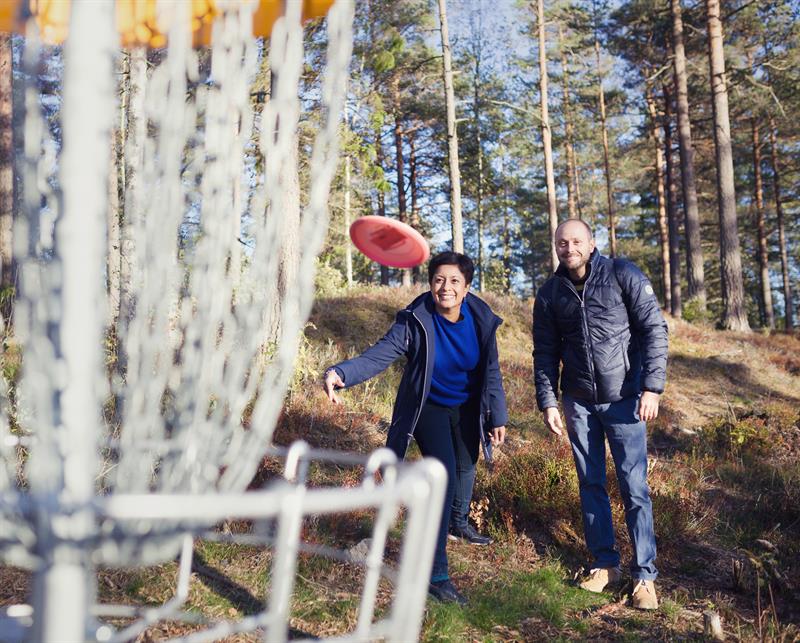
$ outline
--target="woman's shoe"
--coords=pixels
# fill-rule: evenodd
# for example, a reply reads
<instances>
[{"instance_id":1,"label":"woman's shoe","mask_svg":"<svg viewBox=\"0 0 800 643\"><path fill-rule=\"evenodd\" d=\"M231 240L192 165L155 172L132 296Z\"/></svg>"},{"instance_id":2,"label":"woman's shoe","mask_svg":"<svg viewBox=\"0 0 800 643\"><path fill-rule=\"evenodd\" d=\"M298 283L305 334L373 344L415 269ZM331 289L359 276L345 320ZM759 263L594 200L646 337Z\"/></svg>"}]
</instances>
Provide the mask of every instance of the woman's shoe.
<instances>
[{"instance_id":1,"label":"woman's shoe","mask_svg":"<svg viewBox=\"0 0 800 643\"><path fill-rule=\"evenodd\" d=\"M477 531L469 522L465 527L458 527L451 525L449 530L448 537L451 540L459 540L467 542L471 544L483 546L491 544L492 542L491 538L481 535Z\"/></svg>"},{"instance_id":2,"label":"woman's shoe","mask_svg":"<svg viewBox=\"0 0 800 643\"><path fill-rule=\"evenodd\" d=\"M444 603L456 603L462 606L467 605L467 600L455 587L450 579L441 581L431 582L429 585L428 594L438 601Z\"/></svg>"}]
</instances>

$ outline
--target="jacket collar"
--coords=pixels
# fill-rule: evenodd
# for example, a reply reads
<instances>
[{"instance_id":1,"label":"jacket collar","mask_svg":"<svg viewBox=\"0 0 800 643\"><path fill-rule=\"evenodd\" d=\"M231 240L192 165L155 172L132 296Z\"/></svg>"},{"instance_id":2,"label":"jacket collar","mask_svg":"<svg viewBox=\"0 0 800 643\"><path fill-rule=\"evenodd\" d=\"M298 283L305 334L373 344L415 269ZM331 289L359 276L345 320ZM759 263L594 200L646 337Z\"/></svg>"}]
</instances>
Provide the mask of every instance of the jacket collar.
<instances>
[{"instance_id":1,"label":"jacket collar","mask_svg":"<svg viewBox=\"0 0 800 643\"><path fill-rule=\"evenodd\" d=\"M468 304L475 320L481 328L485 328L495 323L502 323L503 320L494 313L486 302L470 292L468 292L465 298L464 302ZM407 309L418 317L421 321L427 325L432 324L433 313L435 312L435 306L430 290L416 297L408 306Z\"/></svg>"},{"instance_id":2,"label":"jacket collar","mask_svg":"<svg viewBox=\"0 0 800 643\"><path fill-rule=\"evenodd\" d=\"M587 279L595 272L596 268L599 263L602 256L596 248L591 253L589 262L587 266L588 273L587 275ZM563 265L559 263L559 265L555 272L555 275L568 280L570 279L567 269Z\"/></svg>"}]
</instances>

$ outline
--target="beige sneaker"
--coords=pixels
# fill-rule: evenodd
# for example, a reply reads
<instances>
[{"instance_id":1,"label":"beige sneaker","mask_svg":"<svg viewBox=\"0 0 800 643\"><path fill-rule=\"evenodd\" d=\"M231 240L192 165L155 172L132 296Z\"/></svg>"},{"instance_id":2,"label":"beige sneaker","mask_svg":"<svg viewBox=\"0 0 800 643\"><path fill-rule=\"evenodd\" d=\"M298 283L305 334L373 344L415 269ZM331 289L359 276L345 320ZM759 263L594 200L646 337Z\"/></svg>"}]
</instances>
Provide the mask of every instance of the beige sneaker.
<instances>
[{"instance_id":1,"label":"beige sneaker","mask_svg":"<svg viewBox=\"0 0 800 643\"><path fill-rule=\"evenodd\" d=\"M649 610L653 610L658 608L658 600L656 594L654 582L650 580L641 580L636 581L632 593L632 606L638 609Z\"/></svg>"},{"instance_id":2,"label":"beige sneaker","mask_svg":"<svg viewBox=\"0 0 800 643\"><path fill-rule=\"evenodd\" d=\"M622 573L619 567L612 567L610 568L595 568L590 570L588 574L579 584L581 588L592 592L599 593L603 591L608 585L614 585L619 583L622 579Z\"/></svg>"}]
</instances>

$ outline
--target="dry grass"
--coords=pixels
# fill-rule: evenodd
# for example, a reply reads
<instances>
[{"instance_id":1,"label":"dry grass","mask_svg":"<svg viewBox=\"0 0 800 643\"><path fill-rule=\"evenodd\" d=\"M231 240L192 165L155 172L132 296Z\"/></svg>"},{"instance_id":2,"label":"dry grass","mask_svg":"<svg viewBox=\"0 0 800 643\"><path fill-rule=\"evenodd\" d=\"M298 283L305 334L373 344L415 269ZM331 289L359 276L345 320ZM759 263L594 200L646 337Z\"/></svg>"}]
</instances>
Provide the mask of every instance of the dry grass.
<instances>
[{"instance_id":1,"label":"dry grass","mask_svg":"<svg viewBox=\"0 0 800 643\"><path fill-rule=\"evenodd\" d=\"M800 584L800 339L795 336L726 333L669 319L671 344L667 386L659 419L651 424L651 485L659 549L661 609L649 615L632 610L621 595L584 596L569 585L571 574L585 560L575 474L568 445L547 435L536 407L531 372L530 303L491 294L485 298L505 321L498 332L499 347L510 411L509 437L492 474L480 465L473 516L497 542L487 549L454 544L450 548L452 576L472 601L468 609L431 605L422 634L425 640L535 641L540 640L701 640L703 611L710 608L720 613L729 637L747 640L800 640ZM300 437L315 446L366 452L383 445L402 364L396 364L382 376L344 393L344 406L330 405L322 394L319 377L325 366L363 350L389 327L396 312L420 292L414 289L358 288L349 295L318 300L292 386L274 438L282 445ZM267 587L268 553L258 548L223 549L203 542L196 547L205 565L230 581L230 585L197 573L192 578L191 607L211 615L233 616L252 613L253 602L262 600ZM316 635L342 633L354 622L360 573L349 567L310 557L302 559L291 624L296 630ZM166 598L174 573L174 564L137 572L120 572L98 585L103 598L141 604ZM349 547L369 534L370 515L363 513L307 521L303 534L310 540ZM23 572L1 570L0 604L23 599L28 579ZM613 471L609 466L609 484L619 544L625 561L631 553ZM356 484L360 472L346 468L314 469L313 484ZM256 485L278 473L277 462L265 461ZM154 641L176 631L166 624L148 634ZM732 561L744 568L739 588L733 586ZM389 587L382 587L379 606L389 601ZM756 610L757 581L761 588L761 610ZM396 539L392 539L390 559L396 555ZM775 611L765 597L773 591Z\"/></svg>"},{"instance_id":2,"label":"dry grass","mask_svg":"<svg viewBox=\"0 0 800 643\"><path fill-rule=\"evenodd\" d=\"M800 407L800 386L798 382L798 365L800 361L800 339L796 336L778 333L769 336L716 331L709 327L695 326L679 320L669 319L670 333L670 355L667 387L664 398L665 417L675 429L697 430L713 418L726 414L731 406L759 403L772 400Z\"/></svg>"}]
</instances>

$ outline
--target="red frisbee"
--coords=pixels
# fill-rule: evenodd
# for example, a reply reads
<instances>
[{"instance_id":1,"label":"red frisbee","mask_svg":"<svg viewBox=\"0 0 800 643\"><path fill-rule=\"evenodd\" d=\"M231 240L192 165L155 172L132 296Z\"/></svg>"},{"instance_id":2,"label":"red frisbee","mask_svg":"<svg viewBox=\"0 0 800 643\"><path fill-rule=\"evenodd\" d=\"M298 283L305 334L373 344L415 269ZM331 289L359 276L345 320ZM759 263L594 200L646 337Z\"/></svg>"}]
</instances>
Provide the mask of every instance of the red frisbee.
<instances>
[{"instance_id":1,"label":"red frisbee","mask_svg":"<svg viewBox=\"0 0 800 643\"><path fill-rule=\"evenodd\" d=\"M428 259L430 252L429 247L423 236L409 225L396 220L381 216L363 216L352 223L350 227L350 236L355 246L367 257L383 265L399 268L408 268L418 266Z\"/></svg>"}]
</instances>

